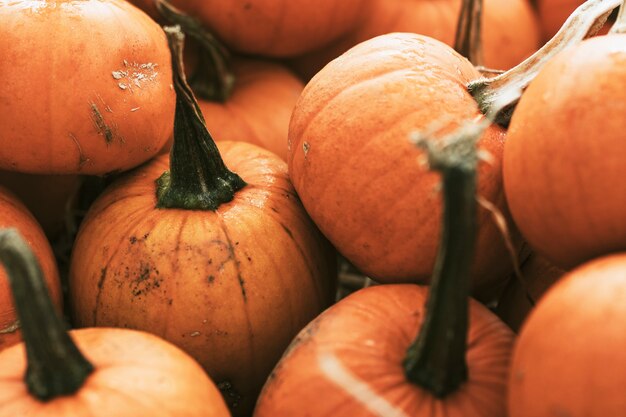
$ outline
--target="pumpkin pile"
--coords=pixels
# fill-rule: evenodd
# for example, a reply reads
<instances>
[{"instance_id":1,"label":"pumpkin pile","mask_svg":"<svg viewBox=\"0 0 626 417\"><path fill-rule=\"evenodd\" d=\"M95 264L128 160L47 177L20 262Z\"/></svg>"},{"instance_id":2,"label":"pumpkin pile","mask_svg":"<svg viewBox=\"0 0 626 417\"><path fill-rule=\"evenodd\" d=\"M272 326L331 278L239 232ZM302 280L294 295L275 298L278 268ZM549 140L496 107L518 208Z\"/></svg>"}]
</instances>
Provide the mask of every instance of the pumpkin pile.
<instances>
[{"instance_id":1,"label":"pumpkin pile","mask_svg":"<svg viewBox=\"0 0 626 417\"><path fill-rule=\"evenodd\" d=\"M151 416L320 417L343 416L589 417L626 416L626 309L621 299L626 295L626 141L626 7L622 0L553 1L545 0L248 0L244 1L186 0L0 0L0 199L0 416Z\"/></svg>"}]
</instances>

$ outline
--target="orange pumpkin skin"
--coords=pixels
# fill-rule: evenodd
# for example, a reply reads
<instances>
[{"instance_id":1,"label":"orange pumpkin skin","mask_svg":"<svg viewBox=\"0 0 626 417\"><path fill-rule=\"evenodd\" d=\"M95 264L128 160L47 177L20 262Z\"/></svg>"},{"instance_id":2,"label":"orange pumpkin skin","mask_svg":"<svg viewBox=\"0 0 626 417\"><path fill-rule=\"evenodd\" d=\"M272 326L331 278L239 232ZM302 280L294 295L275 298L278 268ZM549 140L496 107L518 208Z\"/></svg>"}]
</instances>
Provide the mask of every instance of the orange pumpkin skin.
<instances>
[{"instance_id":1,"label":"orange pumpkin skin","mask_svg":"<svg viewBox=\"0 0 626 417\"><path fill-rule=\"evenodd\" d=\"M318 48L333 41L351 30L361 18L363 9L368 0L305 0L293 1L259 0L237 1L207 0L175 0L171 3L189 14L199 19L206 27L230 48L239 52L278 57L301 54Z\"/></svg>"},{"instance_id":2,"label":"orange pumpkin skin","mask_svg":"<svg viewBox=\"0 0 626 417\"><path fill-rule=\"evenodd\" d=\"M36 175L7 171L0 171L0 185L10 189L22 201L37 220L50 240L57 238L64 229L71 202L80 185L80 177L76 175Z\"/></svg>"},{"instance_id":3,"label":"orange pumpkin skin","mask_svg":"<svg viewBox=\"0 0 626 417\"><path fill-rule=\"evenodd\" d=\"M511 121L504 154L503 173L507 200L515 222L532 247L556 265L567 269L600 255L626 249L626 224L623 220L626 209L626 183L623 179L623 157L626 153L626 143L623 139L625 124L621 107L606 103L623 103L626 99L626 35L594 37L560 54L545 66L523 95Z\"/></svg>"},{"instance_id":4,"label":"orange pumpkin skin","mask_svg":"<svg viewBox=\"0 0 626 417\"><path fill-rule=\"evenodd\" d=\"M235 86L232 94L226 102L222 103L200 99L198 103L205 119L207 127L213 136L224 141L244 141L257 145L273 152L283 160L287 160L287 142L289 121L296 102L304 87L301 81L284 66L267 61L244 59L237 59L234 64ZM164 150L169 151L173 139L171 138Z\"/></svg>"},{"instance_id":5,"label":"orange pumpkin skin","mask_svg":"<svg viewBox=\"0 0 626 417\"><path fill-rule=\"evenodd\" d=\"M509 387L509 412L511 417L536 417L560 415L574 417L626 415L626 400L623 387L626 383L626 357L623 352L626 341L626 307L623 301L626 293L626 253L607 256L591 261L572 271L551 288L535 308L524 325L514 348Z\"/></svg>"},{"instance_id":6,"label":"orange pumpkin skin","mask_svg":"<svg viewBox=\"0 0 626 417\"><path fill-rule=\"evenodd\" d=\"M53 1L7 1L0 3L0 54L3 58L0 70L3 86L0 93L0 168L20 172L53 174L70 173L99 174L128 169L146 161L156 154L166 141L173 126L175 96L171 86L170 56L164 34L158 25L135 7L122 0Z\"/></svg>"},{"instance_id":7,"label":"orange pumpkin skin","mask_svg":"<svg viewBox=\"0 0 626 417\"><path fill-rule=\"evenodd\" d=\"M547 40L554 36L572 12L580 5L584 3L584 0L538 0L537 4L540 23L544 39Z\"/></svg>"},{"instance_id":8,"label":"orange pumpkin skin","mask_svg":"<svg viewBox=\"0 0 626 417\"><path fill-rule=\"evenodd\" d=\"M35 219L21 202L5 188L0 187L0 228L16 228L29 244L40 264L53 301L61 312L62 306L62 297L60 281L56 263L52 249L45 236L43 231ZM0 267L0 351L22 340L7 276L4 268Z\"/></svg>"},{"instance_id":9,"label":"orange pumpkin skin","mask_svg":"<svg viewBox=\"0 0 626 417\"><path fill-rule=\"evenodd\" d=\"M156 209L155 181L168 167L168 156L164 155L132 173L105 192L88 213L77 238L72 258L70 277L74 317L78 326L108 326L136 328L160 335L183 349L202 364L214 381L225 387L237 416L250 413L263 382L294 335L331 302L335 269L334 254L303 210L288 179L286 164L270 152L243 142L220 142L219 147L226 164L249 184L236 194L234 200L219 207L216 212L169 209Z\"/></svg>"},{"instance_id":10,"label":"orange pumpkin skin","mask_svg":"<svg viewBox=\"0 0 626 417\"><path fill-rule=\"evenodd\" d=\"M353 46L376 36L394 32L404 32L417 33L434 38L452 46L454 42L457 22L461 6L461 0L371 0L364 19L357 29L330 46L295 59L293 63L298 73L308 80L327 63ZM482 24L483 52L486 67L498 69L508 69L517 64L536 50L540 43L537 19L527 0L484 0L484 20Z\"/></svg>"},{"instance_id":11,"label":"orange pumpkin skin","mask_svg":"<svg viewBox=\"0 0 626 417\"><path fill-rule=\"evenodd\" d=\"M132 417L143 415L158 417L226 417L230 415L218 390L199 365L179 349L150 334L124 329L99 329L74 330L70 333L78 346L96 369L76 394L57 398L48 402L40 402L29 394L23 380L26 364L23 345L15 346L0 353L0 417L31 416L68 417L73 416Z\"/></svg>"},{"instance_id":12,"label":"orange pumpkin skin","mask_svg":"<svg viewBox=\"0 0 626 417\"><path fill-rule=\"evenodd\" d=\"M535 303L544 295L546 291L564 275L565 271L551 264L544 258L533 252L528 259L524 262L521 268L526 287L514 276L511 277L498 303L496 314L517 333L528 315L533 310L533 305L528 298L529 295Z\"/></svg>"},{"instance_id":13,"label":"orange pumpkin skin","mask_svg":"<svg viewBox=\"0 0 626 417\"><path fill-rule=\"evenodd\" d=\"M402 366L406 351L421 327L428 288L408 284L372 286L352 294L327 310L305 328L292 343L268 380L258 401L254 417L308 416L313 417L382 415L395 416L458 416L469 417L506 416L505 394L513 335L511 331L483 306L472 300L470 304L467 360L470 379L460 387L458 391L441 400L406 379ZM378 413L374 413L375 402L388 404L385 408L378 408Z\"/></svg>"},{"instance_id":14,"label":"orange pumpkin skin","mask_svg":"<svg viewBox=\"0 0 626 417\"><path fill-rule=\"evenodd\" d=\"M310 216L339 251L364 273L382 282L427 282L430 278L439 241L441 204L438 188L439 176L418 161L424 153L408 140L413 131L426 131L438 123L451 127L480 116L477 104L464 87L468 82L479 77L477 70L464 58L442 43L424 36L411 34L389 34L364 42L332 62L316 75L306 87L294 110L289 130L290 152L289 168L292 181ZM490 287L507 277L512 268L500 233L488 212L480 210L477 255L473 270L473 289ZM501 183L500 164L505 132L497 127L490 127L478 145L493 156L493 161L479 165L479 194L506 211Z\"/></svg>"}]
</instances>

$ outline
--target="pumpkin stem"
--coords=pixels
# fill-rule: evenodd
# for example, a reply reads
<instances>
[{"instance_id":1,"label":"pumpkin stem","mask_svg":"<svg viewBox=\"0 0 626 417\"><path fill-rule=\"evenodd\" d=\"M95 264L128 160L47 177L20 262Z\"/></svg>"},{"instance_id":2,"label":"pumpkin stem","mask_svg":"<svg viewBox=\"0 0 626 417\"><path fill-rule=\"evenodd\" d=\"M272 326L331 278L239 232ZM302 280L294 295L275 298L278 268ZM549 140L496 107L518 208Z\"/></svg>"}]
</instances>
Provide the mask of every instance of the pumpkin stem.
<instances>
[{"instance_id":1,"label":"pumpkin stem","mask_svg":"<svg viewBox=\"0 0 626 417\"><path fill-rule=\"evenodd\" d=\"M610 31L611 34L619 34L626 33L626 13L625 11L626 7L623 3L619 9L617 17L615 22L612 27Z\"/></svg>"},{"instance_id":2,"label":"pumpkin stem","mask_svg":"<svg viewBox=\"0 0 626 417\"><path fill-rule=\"evenodd\" d=\"M623 0L588 0L575 10L555 36L540 49L520 64L501 75L491 78L482 78L469 83L468 89L478 103L479 107L484 114L490 113L496 102L501 103L505 96L509 104L495 115L495 122L502 126L508 126L515 106L525 89L545 64L561 51L570 46L578 43L587 37L595 35L601 28L613 9L623 4Z\"/></svg>"},{"instance_id":3,"label":"pumpkin stem","mask_svg":"<svg viewBox=\"0 0 626 417\"><path fill-rule=\"evenodd\" d=\"M172 57L174 88L176 92L176 110L174 126L174 140L170 155L170 171L164 173L157 181L157 208L174 208L194 210L215 210L222 204L232 200L235 193L246 185L242 179L226 167L215 143L207 129L201 111L193 94L185 79L182 57L184 35L178 26L165 28Z\"/></svg>"},{"instance_id":4,"label":"pumpkin stem","mask_svg":"<svg viewBox=\"0 0 626 417\"><path fill-rule=\"evenodd\" d=\"M483 66L483 55L481 30L482 16L483 0L463 0L462 6L457 24L454 48L457 52L466 57L470 62L476 66Z\"/></svg>"},{"instance_id":5,"label":"pumpkin stem","mask_svg":"<svg viewBox=\"0 0 626 417\"><path fill-rule=\"evenodd\" d=\"M453 392L467 380L466 345L468 326L468 307L470 272L476 237L476 168L478 161L476 142L490 123L485 120L465 126L437 142L421 136L416 137L418 145L427 150L430 168L442 172L444 205L442 235L433 273L424 322L417 337L408 350L403 363L405 374L408 380L431 392L434 396L441 398Z\"/></svg>"},{"instance_id":6,"label":"pumpkin stem","mask_svg":"<svg viewBox=\"0 0 626 417\"><path fill-rule=\"evenodd\" d=\"M235 78L232 67L230 54L223 44L207 31L199 21L185 14L165 0L155 0L156 8L163 17L174 25L180 25L183 31L199 44L199 50L197 66L187 81L197 96L210 101L223 102L227 101L231 94L234 86Z\"/></svg>"},{"instance_id":7,"label":"pumpkin stem","mask_svg":"<svg viewBox=\"0 0 626 417\"><path fill-rule=\"evenodd\" d=\"M15 229L1 229L0 234L0 261L4 266L11 286L17 314L21 325L23 338L26 348L28 366L26 371L25 380L29 392L40 401L48 401L60 396L71 395L80 389L89 375L93 372L93 366L80 352L67 332L65 324L56 312L48 292L39 263L28 245Z\"/></svg>"}]
</instances>

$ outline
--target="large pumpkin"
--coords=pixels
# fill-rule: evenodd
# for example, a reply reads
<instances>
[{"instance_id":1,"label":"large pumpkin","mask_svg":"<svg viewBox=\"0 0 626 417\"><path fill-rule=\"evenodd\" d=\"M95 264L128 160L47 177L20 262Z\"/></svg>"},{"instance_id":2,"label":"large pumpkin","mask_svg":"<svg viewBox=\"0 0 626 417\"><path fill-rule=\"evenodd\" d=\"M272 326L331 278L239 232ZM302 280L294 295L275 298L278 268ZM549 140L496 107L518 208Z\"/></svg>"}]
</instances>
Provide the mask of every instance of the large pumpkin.
<instances>
[{"instance_id":1,"label":"large pumpkin","mask_svg":"<svg viewBox=\"0 0 626 417\"><path fill-rule=\"evenodd\" d=\"M0 5L0 77L4 81L0 93L0 168L31 173L70 173L103 174L133 167L153 157L167 140L172 127L174 108L174 94L171 88L171 69L165 36L158 25L138 9L123 0L95 0L73 1L39 0L35 1L3 1Z\"/></svg>"},{"instance_id":2,"label":"large pumpkin","mask_svg":"<svg viewBox=\"0 0 626 417\"><path fill-rule=\"evenodd\" d=\"M289 167L292 181L309 214L338 250L366 274L382 281L426 281L432 273L439 237L441 205L436 186L438 177L419 162L422 152L408 140L414 130L428 130L436 122L449 129L481 115L476 102L467 91L466 84L481 76L472 64L443 43L424 36L412 34L389 34L360 44L326 66L306 87L295 108L289 130L290 152ZM489 212L482 210L480 214L477 258L474 264L474 288L484 288L505 277L511 267L502 237ZM478 146L494 156L492 163L482 163L479 169L479 194L505 211L500 172L500 157L504 144L504 129L490 126Z\"/></svg>"},{"instance_id":3,"label":"large pumpkin","mask_svg":"<svg viewBox=\"0 0 626 417\"><path fill-rule=\"evenodd\" d=\"M626 99L626 34L595 37L561 53L546 65L524 94L513 116L505 149L503 172L507 199L517 225L532 247L557 266L570 268L597 256L626 249L626 183L624 179L623 160L626 150L623 132L626 127L622 105Z\"/></svg>"},{"instance_id":4,"label":"large pumpkin","mask_svg":"<svg viewBox=\"0 0 626 417\"><path fill-rule=\"evenodd\" d=\"M94 203L81 227L73 251L70 278L73 313L78 326L111 326L141 329L161 336L182 348L199 361L222 388L235 413L240 416L250 412L262 384L291 338L331 302L336 272L333 251L305 213L288 179L286 164L272 153L247 143L221 142L219 153L207 131L188 87L180 78L175 78L178 96L176 125L171 161L166 154L124 177L111 187ZM170 166L170 174L162 176Z\"/></svg>"},{"instance_id":5,"label":"large pumpkin","mask_svg":"<svg viewBox=\"0 0 626 417\"><path fill-rule=\"evenodd\" d=\"M51 248L41 227L22 203L4 188L0 187L0 228L13 228L19 231L28 244L40 264L53 301L56 307L61 311L62 303L61 287L56 262ZM5 270L0 267L0 350L21 341L21 326L17 317Z\"/></svg>"}]
</instances>

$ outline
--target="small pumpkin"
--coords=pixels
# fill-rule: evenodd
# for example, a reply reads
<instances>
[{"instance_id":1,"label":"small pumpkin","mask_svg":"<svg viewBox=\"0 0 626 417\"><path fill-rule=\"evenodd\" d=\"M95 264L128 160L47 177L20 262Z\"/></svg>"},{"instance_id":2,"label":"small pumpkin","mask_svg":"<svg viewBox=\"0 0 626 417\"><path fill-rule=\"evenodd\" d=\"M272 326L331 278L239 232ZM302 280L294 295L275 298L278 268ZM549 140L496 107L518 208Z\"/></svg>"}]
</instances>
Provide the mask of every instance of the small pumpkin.
<instances>
[{"instance_id":1,"label":"small pumpkin","mask_svg":"<svg viewBox=\"0 0 626 417\"><path fill-rule=\"evenodd\" d=\"M128 417L142 415L161 417L177 416L202 417L228 417L229 413L215 386L207 377L200 366L180 350L158 338L149 334L125 329L84 329L68 334L48 295L42 272L32 251L15 229L0 229L0 260L8 275L19 316L23 326L24 343L0 352L0 417L33 415L59 417L83 415Z\"/></svg>"},{"instance_id":2,"label":"small pumpkin","mask_svg":"<svg viewBox=\"0 0 626 417\"><path fill-rule=\"evenodd\" d=\"M286 164L270 152L245 142L221 142L217 148L207 130L189 87L182 77L182 64L176 57L175 88L178 96L173 149L170 157L163 155L120 179L95 202L81 226L72 255L70 281L73 315L78 326L114 326L141 329L164 337L196 358L220 386L236 415L245 415L250 412L263 382L293 336L332 301L336 272L334 252L305 213L288 179ZM173 42L173 54L180 50L179 42Z\"/></svg>"},{"instance_id":3,"label":"small pumpkin","mask_svg":"<svg viewBox=\"0 0 626 417\"><path fill-rule=\"evenodd\" d=\"M266 383L255 411L254 417L318 417L367 415L428 417L432 416L497 417L505 415L505 396L510 352L513 341L513 333L481 304L468 298L470 268L476 234L476 154L473 148L478 129L472 129L462 141L455 141L445 150L429 150L432 167L442 171L445 209L442 239L431 289L410 284L382 285L362 289L335 304L306 327L292 343Z\"/></svg>"},{"instance_id":4,"label":"small pumpkin","mask_svg":"<svg viewBox=\"0 0 626 417\"><path fill-rule=\"evenodd\" d=\"M41 227L22 203L5 188L0 187L0 228L13 228L19 231L26 241L40 264L54 303L59 312L62 308L62 294L57 266L52 249ZM17 317L5 271L0 267L0 350L19 342L22 338L21 325Z\"/></svg>"},{"instance_id":5,"label":"small pumpkin","mask_svg":"<svg viewBox=\"0 0 626 417\"><path fill-rule=\"evenodd\" d=\"M623 219L626 208L626 184L623 180L623 157L626 153L626 143L623 139L623 132L626 126L620 104L626 100L626 34L614 34L587 39L576 47L567 49L552 60L543 68L524 94L512 118L504 154L503 174L507 200L517 226L533 248L557 266L568 269L601 255L626 249L626 223Z\"/></svg>"},{"instance_id":6,"label":"small pumpkin","mask_svg":"<svg viewBox=\"0 0 626 417\"><path fill-rule=\"evenodd\" d=\"M2 1L0 5L0 54L3 58L0 73L4 85L0 91L0 168L19 172L55 174L67 173L102 174L134 167L156 155L167 139L172 127L174 108L174 94L170 86L171 72L166 40L161 28L141 11L124 0L104 0L66 1L46 0L28 1Z\"/></svg>"},{"instance_id":7,"label":"small pumpkin","mask_svg":"<svg viewBox=\"0 0 626 417\"><path fill-rule=\"evenodd\" d=\"M626 414L626 405L623 388L626 383L626 357L623 350L626 345L626 305L623 300L626 293L626 253L617 253L590 261L567 274L541 299L523 326L514 348L508 392L508 409L510 417L545 417L559 415L575 417L600 416L620 416Z\"/></svg>"}]
</instances>

